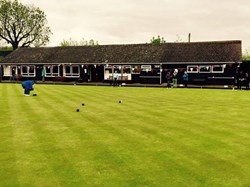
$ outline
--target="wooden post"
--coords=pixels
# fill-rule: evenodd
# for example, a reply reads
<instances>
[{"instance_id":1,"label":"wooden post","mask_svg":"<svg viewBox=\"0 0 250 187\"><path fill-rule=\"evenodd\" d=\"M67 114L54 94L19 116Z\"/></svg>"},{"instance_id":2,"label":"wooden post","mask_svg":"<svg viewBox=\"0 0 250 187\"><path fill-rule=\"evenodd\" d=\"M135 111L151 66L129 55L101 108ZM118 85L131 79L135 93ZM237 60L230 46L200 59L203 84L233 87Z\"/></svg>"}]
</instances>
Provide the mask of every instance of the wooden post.
<instances>
[{"instance_id":1,"label":"wooden post","mask_svg":"<svg viewBox=\"0 0 250 187\"><path fill-rule=\"evenodd\" d=\"M162 83L162 64L160 64L160 86Z\"/></svg>"}]
</instances>

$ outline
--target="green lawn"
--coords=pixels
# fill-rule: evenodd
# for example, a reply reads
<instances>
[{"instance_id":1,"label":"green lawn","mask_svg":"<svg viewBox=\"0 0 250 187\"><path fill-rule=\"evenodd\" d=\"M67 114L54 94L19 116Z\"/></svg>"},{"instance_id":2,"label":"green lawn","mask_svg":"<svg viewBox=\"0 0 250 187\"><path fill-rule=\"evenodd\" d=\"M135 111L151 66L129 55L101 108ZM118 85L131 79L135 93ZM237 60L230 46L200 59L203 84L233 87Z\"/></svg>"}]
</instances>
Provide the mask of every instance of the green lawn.
<instances>
[{"instance_id":1,"label":"green lawn","mask_svg":"<svg viewBox=\"0 0 250 187\"><path fill-rule=\"evenodd\" d=\"M127 186L189 186L193 187L198 186L230 186L234 187L243 186L250 186L250 120L249 116L250 102L250 91L194 89L143 88L90 86L34 85L38 97L24 97L20 84L0 84L0 186L19 186L23 187L36 186L104 186L110 187ZM78 107L81 112L75 112ZM117 102L122 99L122 103Z\"/></svg>"}]
</instances>

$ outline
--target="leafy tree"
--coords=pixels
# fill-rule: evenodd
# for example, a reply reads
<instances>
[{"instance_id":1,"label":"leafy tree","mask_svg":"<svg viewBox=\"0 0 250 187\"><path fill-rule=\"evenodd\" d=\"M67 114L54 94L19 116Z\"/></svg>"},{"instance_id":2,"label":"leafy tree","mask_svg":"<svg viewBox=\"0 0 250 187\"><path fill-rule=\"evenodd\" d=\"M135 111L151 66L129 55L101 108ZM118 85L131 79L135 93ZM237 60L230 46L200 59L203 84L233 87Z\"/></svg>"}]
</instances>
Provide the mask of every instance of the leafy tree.
<instances>
[{"instance_id":1,"label":"leafy tree","mask_svg":"<svg viewBox=\"0 0 250 187\"><path fill-rule=\"evenodd\" d=\"M245 61L249 60L248 61L250 60L250 55L248 50L246 49L243 53L242 59Z\"/></svg>"},{"instance_id":2,"label":"leafy tree","mask_svg":"<svg viewBox=\"0 0 250 187\"><path fill-rule=\"evenodd\" d=\"M14 49L10 46L2 46L4 47L0 47L0 51L12 51Z\"/></svg>"},{"instance_id":3,"label":"leafy tree","mask_svg":"<svg viewBox=\"0 0 250 187\"><path fill-rule=\"evenodd\" d=\"M157 38L153 37L150 41L150 43L154 45L158 45L164 43L166 43L165 39L163 38L165 37L162 37L158 36Z\"/></svg>"},{"instance_id":4,"label":"leafy tree","mask_svg":"<svg viewBox=\"0 0 250 187\"><path fill-rule=\"evenodd\" d=\"M64 38L63 42L60 43L60 46L64 47L69 46L77 46L78 44L78 42L73 40L72 39L71 37L69 40L65 40Z\"/></svg>"},{"instance_id":5,"label":"leafy tree","mask_svg":"<svg viewBox=\"0 0 250 187\"><path fill-rule=\"evenodd\" d=\"M47 22L46 16L44 12L38 8L33 6L27 6L20 3L16 0L0 0L0 39L5 40L9 44L11 44L14 50L19 47L28 47L32 45L36 47L42 46L46 45L49 41L49 35L52 34L50 28L46 26Z\"/></svg>"},{"instance_id":6,"label":"leafy tree","mask_svg":"<svg viewBox=\"0 0 250 187\"><path fill-rule=\"evenodd\" d=\"M74 40L71 38L68 40L62 40L64 41L60 43L60 46L64 47L69 46L94 46L99 45L98 42L99 41L95 41L92 39L88 41L84 39L82 39L82 40L78 42L79 41Z\"/></svg>"},{"instance_id":7,"label":"leafy tree","mask_svg":"<svg viewBox=\"0 0 250 187\"><path fill-rule=\"evenodd\" d=\"M91 46L99 45L98 41L94 41L92 38L90 41L89 39L88 45Z\"/></svg>"},{"instance_id":8,"label":"leafy tree","mask_svg":"<svg viewBox=\"0 0 250 187\"><path fill-rule=\"evenodd\" d=\"M12 46L8 45L5 44L7 43L0 40L0 51L12 51L13 50Z\"/></svg>"}]
</instances>

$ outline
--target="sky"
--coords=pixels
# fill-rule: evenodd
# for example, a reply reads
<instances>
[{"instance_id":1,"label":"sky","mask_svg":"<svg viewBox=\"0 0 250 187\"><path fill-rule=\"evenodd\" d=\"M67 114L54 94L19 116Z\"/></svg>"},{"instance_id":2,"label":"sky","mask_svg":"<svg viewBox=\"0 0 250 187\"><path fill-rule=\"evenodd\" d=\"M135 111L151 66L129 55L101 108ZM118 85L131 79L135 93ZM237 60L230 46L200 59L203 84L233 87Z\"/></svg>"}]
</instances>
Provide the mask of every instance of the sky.
<instances>
[{"instance_id":1,"label":"sky","mask_svg":"<svg viewBox=\"0 0 250 187\"><path fill-rule=\"evenodd\" d=\"M167 42L183 41L184 42L188 41L188 34L191 33L191 42L209 41L242 40L242 44L243 50L250 50L250 0L154 0L18 0L25 5L32 5L39 8L44 11L47 17L48 25L53 33L50 37L50 42L48 46L58 46L64 40L74 39L75 41L88 40L92 39L101 45L112 44L124 44L149 43L151 38L159 35L164 38Z\"/></svg>"}]
</instances>

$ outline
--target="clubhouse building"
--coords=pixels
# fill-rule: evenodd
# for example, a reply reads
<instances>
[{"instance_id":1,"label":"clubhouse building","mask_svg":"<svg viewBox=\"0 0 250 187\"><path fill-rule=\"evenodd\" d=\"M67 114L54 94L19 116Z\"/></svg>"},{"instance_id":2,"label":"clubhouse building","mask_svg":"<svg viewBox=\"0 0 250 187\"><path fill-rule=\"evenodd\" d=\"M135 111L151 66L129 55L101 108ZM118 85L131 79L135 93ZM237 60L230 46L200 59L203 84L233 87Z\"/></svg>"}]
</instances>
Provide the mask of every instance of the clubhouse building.
<instances>
[{"instance_id":1,"label":"clubhouse building","mask_svg":"<svg viewBox=\"0 0 250 187\"><path fill-rule=\"evenodd\" d=\"M238 39L233 41L217 41L201 42L179 43L166 43L157 45L147 44L111 45L83 46L55 47L27 48L19 48L4 57L0 61L0 80L9 80L13 78L20 81L29 79L36 80L42 80L42 70L46 69L45 81L66 81L89 82L107 82L112 81L114 72L119 73L119 81L124 83L161 84L165 82L165 76L167 72L173 73L174 70L178 69L177 80L181 85L183 72L188 71L190 84L213 84L230 85L234 84L234 79L236 71L236 67L242 62L242 44Z\"/></svg>"}]
</instances>

